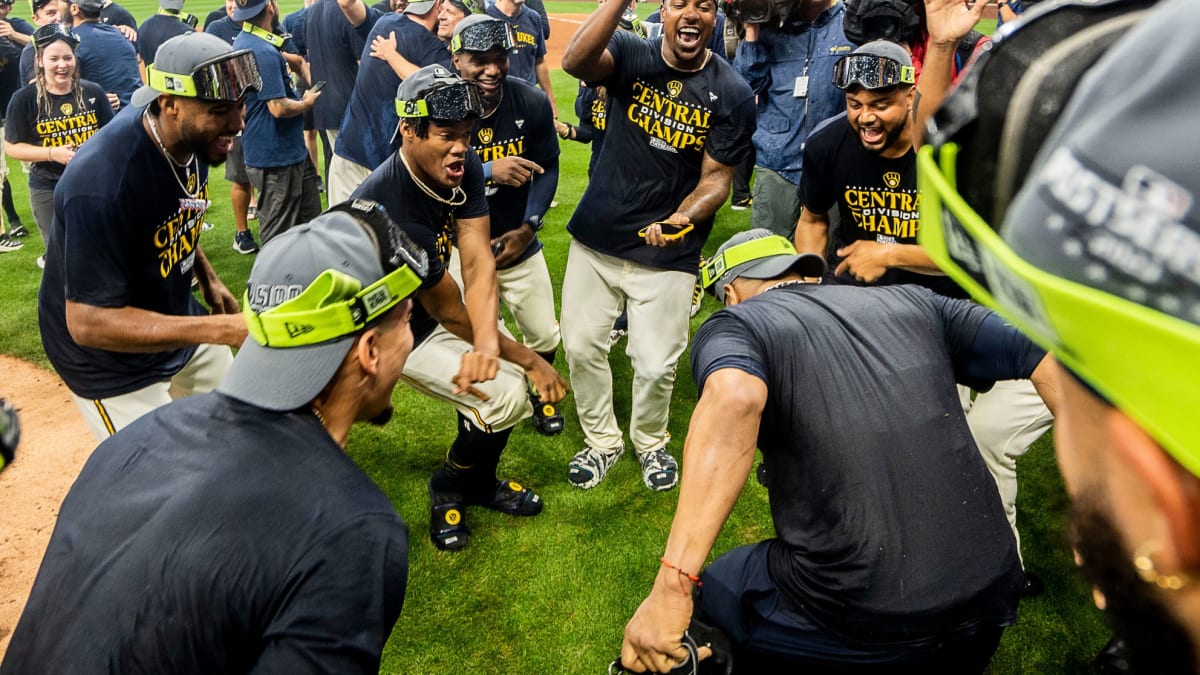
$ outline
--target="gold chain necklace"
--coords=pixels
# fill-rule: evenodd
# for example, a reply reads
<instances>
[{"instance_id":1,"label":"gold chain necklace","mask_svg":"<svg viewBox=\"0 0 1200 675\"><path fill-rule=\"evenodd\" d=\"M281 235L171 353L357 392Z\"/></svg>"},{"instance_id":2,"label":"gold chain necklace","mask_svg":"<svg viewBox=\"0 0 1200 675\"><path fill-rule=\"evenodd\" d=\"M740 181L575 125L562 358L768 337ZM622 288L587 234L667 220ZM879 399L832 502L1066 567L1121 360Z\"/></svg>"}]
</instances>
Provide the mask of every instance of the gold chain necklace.
<instances>
[{"instance_id":1,"label":"gold chain necklace","mask_svg":"<svg viewBox=\"0 0 1200 675\"><path fill-rule=\"evenodd\" d=\"M402 147L399 154L404 166L408 172L411 178L416 184L425 194L441 203L451 206L458 206L464 204L467 198L466 192L459 186L455 186L452 191L452 196L448 199L440 195L432 188L423 183L413 170L408 161Z\"/></svg>"},{"instance_id":2,"label":"gold chain necklace","mask_svg":"<svg viewBox=\"0 0 1200 675\"><path fill-rule=\"evenodd\" d=\"M185 173L185 177L190 181L192 174L191 165L197 161L194 151L190 156L187 161L181 164L168 152L161 138L153 117L148 108L143 112L143 116L147 121L151 132L161 152L171 165L171 174L182 191L191 200L195 200L199 197L201 189L198 184L195 193L191 192L180 178L176 169L183 168ZM195 171L198 175L198 163Z\"/></svg>"}]
</instances>

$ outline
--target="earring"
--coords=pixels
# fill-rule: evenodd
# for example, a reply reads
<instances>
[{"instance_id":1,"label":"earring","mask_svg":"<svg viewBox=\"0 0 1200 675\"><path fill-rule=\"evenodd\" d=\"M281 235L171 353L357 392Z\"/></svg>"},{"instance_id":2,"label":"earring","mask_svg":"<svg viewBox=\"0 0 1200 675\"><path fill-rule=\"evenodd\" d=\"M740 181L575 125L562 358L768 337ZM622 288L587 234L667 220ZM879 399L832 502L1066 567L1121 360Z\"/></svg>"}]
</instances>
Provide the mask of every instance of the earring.
<instances>
[{"instance_id":1,"label":"earring","mask_svg":"<svg viewBox=\"0 0 1200 675\"><path fill-rule=\"evenodd\" d=\"M1133 564L1140 578L1147 583L1153 584L1162 589L1173 591L1179 590L1192 583L1187 574L1160 574L1156 569L1152 556L1159 548L1159 544L1148 542L1139 546L1136 550L1133 557Z\"/></svg>"}]
</instances>

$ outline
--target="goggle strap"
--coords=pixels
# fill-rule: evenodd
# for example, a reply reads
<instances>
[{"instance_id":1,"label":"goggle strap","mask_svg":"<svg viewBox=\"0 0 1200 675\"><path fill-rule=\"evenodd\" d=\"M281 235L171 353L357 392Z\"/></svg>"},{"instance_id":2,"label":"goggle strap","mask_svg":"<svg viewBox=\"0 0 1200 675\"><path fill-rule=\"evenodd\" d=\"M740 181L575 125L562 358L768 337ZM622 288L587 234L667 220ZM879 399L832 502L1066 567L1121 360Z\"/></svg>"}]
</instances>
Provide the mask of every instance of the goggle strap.
<instances>
[{"instance_id":1,"label":"goggle strap","mask_svg":"<svg viewBox=\"0 0 1200 675\"><path fill-rule=\"evenodd\" d=\"M194 78L190 75L182 75L163 72L151 65L146 67L147 75L147 81L151 88L159 92L195 98L198 94Z\"/></svg>"},{"instance_id":2,"label":"goggle strap","mask_svg":"<svg viewBox=\"0 0 1200 675\"><path fill-rule=\"evenodd\" d=\"M784 237L776 235L751 240L731 247L708 262L701 271L701 283L706 288L721 278L728 270L750 261L778 255L795 255L796 251L791 242Z\"/></svg>"},{"instance_id":3,"label":"goggle strap","mask_svg":"<svg viewBox=\"0 0 1200 675\"><path fill-rule=\"evenodd\" d=\"M429 116L428 105L426 99L406 100L395 100L395 107L397 115L402 118L420 118Z\"/></svg>"},{"instance_id":4,"label":"goggle strap","mask_svg":"<svg viewBox=\"0 0 1200 675\"><path fill-rule=\"evenodd\" d=\"M284 348L318 344L358 332L371 321L390 309L420 287L422 281L410 267L404 266L362 289L357 279L335 270L326 270L297 297L260 314L254 313L248 301L248 291L243 300L243 311L251 337L262 346ZM312 309L297 309L314 304L318 306Z\"/></svg>"}]
</instances>

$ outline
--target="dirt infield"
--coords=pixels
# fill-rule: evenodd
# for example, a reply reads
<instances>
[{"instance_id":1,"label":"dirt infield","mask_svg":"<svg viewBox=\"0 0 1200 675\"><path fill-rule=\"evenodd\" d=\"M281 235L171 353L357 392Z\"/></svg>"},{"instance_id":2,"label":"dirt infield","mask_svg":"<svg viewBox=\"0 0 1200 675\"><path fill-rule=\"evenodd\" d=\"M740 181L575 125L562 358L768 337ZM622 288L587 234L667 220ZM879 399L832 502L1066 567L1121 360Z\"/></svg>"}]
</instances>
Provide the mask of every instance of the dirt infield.
<instances>
[{"instance_id":1,"label":"dirt infield","mask_svg":"<svg viewBox=\"0 0 1200 675\"><path fill-rule=\"evenodd\" d=\"M24 605L51 533L60 503L95 444L64 385L57 375L10 357L0 355L0 396L11 402L19 411L22 433L15 461L0 476L0 630L0 657L7 648L9 638Z\"/></svg>"}]
</instances>

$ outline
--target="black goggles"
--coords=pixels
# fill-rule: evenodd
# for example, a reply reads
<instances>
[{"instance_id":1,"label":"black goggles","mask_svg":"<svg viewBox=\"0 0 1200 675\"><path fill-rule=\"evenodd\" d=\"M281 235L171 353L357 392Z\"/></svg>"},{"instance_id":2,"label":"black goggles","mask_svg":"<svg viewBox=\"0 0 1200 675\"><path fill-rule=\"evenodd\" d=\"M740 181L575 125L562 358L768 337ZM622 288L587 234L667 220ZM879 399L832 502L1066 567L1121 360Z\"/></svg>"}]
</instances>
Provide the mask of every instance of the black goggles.
<instances>
[{"instance_id":1,"label":"black goggles","mask_svg":"<svg viewBox=\"0 0 1200 675\"><path fill-rule=\"evenodd\" d=\"M495 48L510 50L516 43L511 26L506 22L498 20L475 24L466 28L452 38L450 45L450 52L455 53L462 51L479 52L486 52Z\"/></svg>"},{"instance_id":2,"label":"black goggles","mask_svg":"<svg viewBox=\"0 0 1200 675\"><path fill-rule=\"evenodd\" d=\"M390 273L403 267L411 269L422 282L427 278L429 266L428 254L400 228L388 215L385 208L379 203L364 199L354 199L330 207L328 211L337 211L346 213L354 217L366 226L374 235L379 245L381 264L385 273Z\"/></svg>"},{"instance_id":3,"label":"black goggles","mask_svg":"<svg viewBox=\"0 0 1200 675\"><path fill-rule=\"evenodd\" d=\"M841 58L835 63L833 71L833 85L844 91L853 85L858 84L868 90L876 90L903 84L915 84L915 72L913 66L905 66L890 58L868 54L851 54Z\"/></svg>"},{"instance_id":4,"label":"black goggles","mask_svg":"<svg viewBox=\"0 0 1200 675\"><path fill-rule=\"evenodd\" d=\"M147 81L151 88L162 93L206 100L236 102L242 100L250 89L260 90L262 83L256 60L251 50L238 50L203 63L194 68L190 74L174 74L159 70L152 65L147 67Z\"/></svg>"},{"instance_id":5,"label":"black goggles","mask_svg":"<svg viewBox=\"0 0 1200 675\"><path fill-rule=\"evenodd\" d=\"M422 98L407 100L397 99L395 104L397 115L402 118L419 118L423 117L450 122L456 122L481 117L484 110L483 94L475 82L461 81L442 86L425 93Z\"/></svg>"},{"instance_id":6,"label":"black goggles","mask_svg":"<svg viewBox=\"0 0 1200 675\"><path fill-rule=\"evenodd\" d=\"M73 50L79 45L79 39L74 33L69 26L56 22L38 28L32 35L35 50L39 51L56 41L60 40L68 43Z\"/></svg>"}]
</instances>

